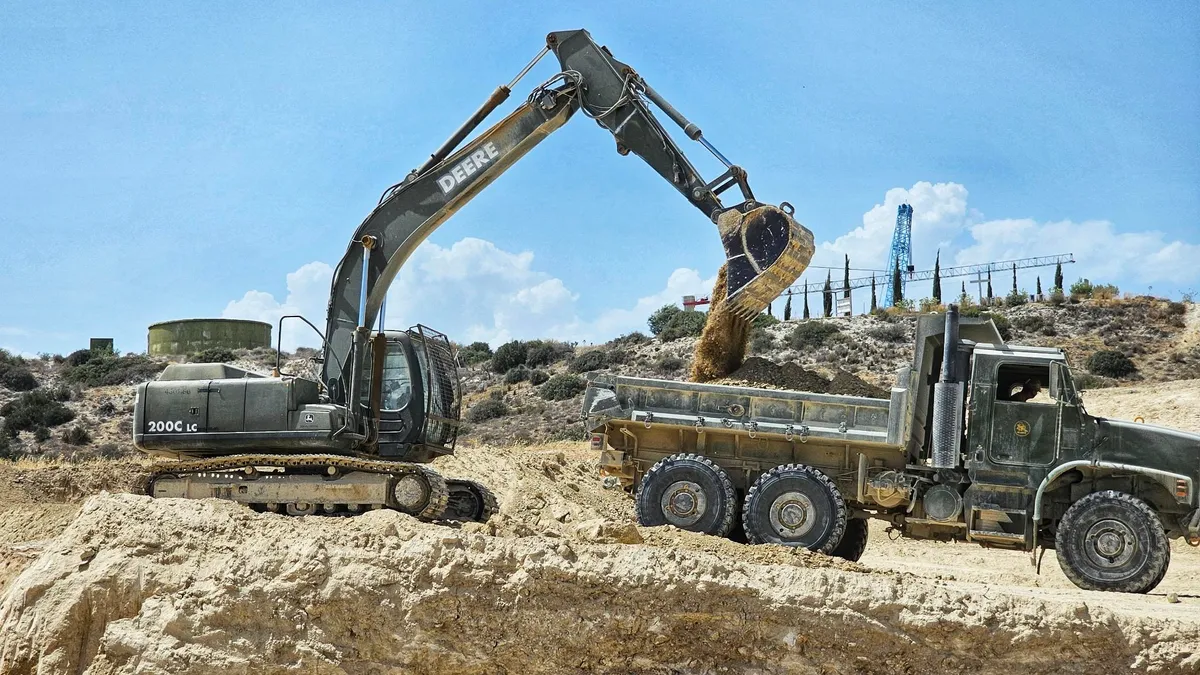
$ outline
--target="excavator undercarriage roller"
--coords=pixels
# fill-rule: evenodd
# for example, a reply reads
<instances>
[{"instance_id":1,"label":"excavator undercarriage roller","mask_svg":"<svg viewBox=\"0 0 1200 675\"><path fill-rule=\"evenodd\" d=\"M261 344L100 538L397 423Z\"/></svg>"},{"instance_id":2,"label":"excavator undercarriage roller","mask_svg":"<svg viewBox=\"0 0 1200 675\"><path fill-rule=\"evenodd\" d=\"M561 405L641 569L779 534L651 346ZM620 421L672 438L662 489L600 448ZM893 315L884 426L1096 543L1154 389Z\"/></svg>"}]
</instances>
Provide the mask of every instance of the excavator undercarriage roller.
<instances>
[{"instance_id":1,"label":"excavator undercarriage roller","mask_svg":"<svg viewBox=\"0 0 1200 675\"><path fill-rule=\"evenodd\" d=\"M497 501L493 493L481 484L474 481L462 479L447 479L446 483L449 489L449 502L443 517L449 520L487 522L498 510Z\"/></svg>"},{"instance_id":2,"label":"excavator undercarriage roller","mask_svg":"<svg viewBox=\"0 0 1200 675\"><path fill-rule=\"evenodd\" d=\"M760 313L785 290L795 282L807 267L815 251L813 233L792 218L790 204L779 207L748 202L745 211L736 208L725 211L716 218L727 259L727 300L730 311L749 320Z\"/></svg>"},{"instance_id":3,"label":"excavator undercarriage roller","mask_svg":"<svg viewBox=\"0 0 1200 675\"><path fill-rule=\"evenodd\" d=\"M381 508L390 508L429 520L442 518L447 509L450 493L445 480L436 472L419 464L362 459L333 455L284 455L256 454L231 456L214 459L176 461L153 466L146 485L146 494L158 498L213 498L224 499L290 515L352 513Z\"/></svg>"}]
</instances>

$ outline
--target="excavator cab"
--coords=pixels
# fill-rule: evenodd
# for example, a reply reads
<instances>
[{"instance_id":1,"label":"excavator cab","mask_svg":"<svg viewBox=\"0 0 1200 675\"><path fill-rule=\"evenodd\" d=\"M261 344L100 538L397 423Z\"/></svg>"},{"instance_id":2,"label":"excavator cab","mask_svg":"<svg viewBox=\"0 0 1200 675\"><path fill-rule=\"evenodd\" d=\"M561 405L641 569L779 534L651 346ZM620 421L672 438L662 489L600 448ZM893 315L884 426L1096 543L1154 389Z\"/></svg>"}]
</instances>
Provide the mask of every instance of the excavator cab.
<instances>
[{"instance_id":1,"label":"excavator cab","mask_svg":"<svg viewBox=\"0 0 1200 675\"><path fill-rule=\"evenodd\" d=\"M444 334L422 325L418 325L408 330L380 333L375 336L373 349L368 351L362 372L369 380L364 387L360 410L364 419L375 420L377 453L381 457L411 461L427 461L438 455L452 453L458 430L461 403L460 386L452 346ZM378 369L375 364L376 353L382 354Z\"/></svg>"}]
</instances>

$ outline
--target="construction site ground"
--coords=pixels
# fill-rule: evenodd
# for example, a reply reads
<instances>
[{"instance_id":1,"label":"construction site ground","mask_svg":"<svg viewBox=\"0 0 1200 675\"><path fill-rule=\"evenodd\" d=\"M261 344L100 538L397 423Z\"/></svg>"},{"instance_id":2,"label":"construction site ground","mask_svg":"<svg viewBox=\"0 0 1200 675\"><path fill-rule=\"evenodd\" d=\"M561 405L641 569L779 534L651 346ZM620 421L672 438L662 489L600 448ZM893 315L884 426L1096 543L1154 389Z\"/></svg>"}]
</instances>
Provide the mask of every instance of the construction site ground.
<instances>
[{"instance_id":1,"label":"construction site ground","mask_svg":"<svg viewBox=\"0 0 1200 675\"><path fill-rule=\"evenodd\" d=\"M471 447L437 463L444 474L479 479L497 491L502 510L486 524L434 524L386 510L349 518L266 515L229 502L151 500L136 493L144 465L128 460L70 464L0 463L0 673L491 673L514 672L996 673L1193 672L1200 669L1200 552L1177 541L1169 574L1148 596L1081 592L1062 575L1051 550L1038 573L1028 554L904 539L890 542L882 524L873 524L867 552L858 564L776 546L750 546L666 528L636 528L630 497L599 486L592 452L579 442L525 447ZM1089 411L1200 431L1200 380L1089 392Z\"/></svg>"}]
</instances>

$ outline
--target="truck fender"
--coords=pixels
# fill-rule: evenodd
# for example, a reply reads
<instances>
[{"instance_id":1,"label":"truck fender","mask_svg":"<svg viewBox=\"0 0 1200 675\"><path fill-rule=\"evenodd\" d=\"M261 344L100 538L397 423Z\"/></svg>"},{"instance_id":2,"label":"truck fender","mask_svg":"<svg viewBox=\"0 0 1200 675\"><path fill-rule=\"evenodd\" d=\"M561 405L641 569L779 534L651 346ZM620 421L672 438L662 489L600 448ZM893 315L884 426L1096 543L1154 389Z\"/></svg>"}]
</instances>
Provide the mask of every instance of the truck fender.
<instances>
[{"instance_id":1,"label":"truck fender","mask_svg":"<svg viewBox=\"0 0 1200 675\"><path fill-rule=\"evenodd\" d=\"M1168 491L1180 503L1192 504L1195 494L1192 479L1184 475L1136 465L1096 460L1077 460L1064 463L1052 469L1040 483L1034 496L1033 524L1040 522L1043 496L1049 485L1062 475L1070 470L1082 468L1096 468L1135 473L1149 476L1165 486ZM1184 496L1179 496L1177 489L1181 484L1185 486Z\"/></svg>"}]
</instances>

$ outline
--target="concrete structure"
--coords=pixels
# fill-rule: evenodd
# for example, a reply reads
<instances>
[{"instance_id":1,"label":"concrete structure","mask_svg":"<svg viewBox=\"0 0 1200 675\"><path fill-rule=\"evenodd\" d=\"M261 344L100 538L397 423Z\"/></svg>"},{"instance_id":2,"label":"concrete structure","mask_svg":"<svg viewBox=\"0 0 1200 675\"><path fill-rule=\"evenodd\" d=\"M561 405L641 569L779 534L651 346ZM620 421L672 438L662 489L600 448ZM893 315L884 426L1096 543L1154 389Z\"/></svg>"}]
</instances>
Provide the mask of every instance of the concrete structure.
<instances>
[{"instance_id":1,"label":"concrete structure","mask_svg":"<svg viewBox=\"0 0 1200 675\"><path fill-rule=\"evenodd\" d=\"M148 352L151 356L191 354L208 348L247 349L272 346L271 340L272 326L263 322L233 319L187 319L153 324L149 327Z\"/></svg>"}]
</instances>

